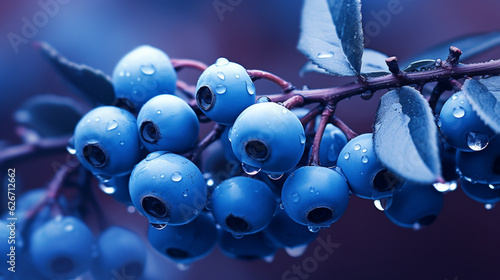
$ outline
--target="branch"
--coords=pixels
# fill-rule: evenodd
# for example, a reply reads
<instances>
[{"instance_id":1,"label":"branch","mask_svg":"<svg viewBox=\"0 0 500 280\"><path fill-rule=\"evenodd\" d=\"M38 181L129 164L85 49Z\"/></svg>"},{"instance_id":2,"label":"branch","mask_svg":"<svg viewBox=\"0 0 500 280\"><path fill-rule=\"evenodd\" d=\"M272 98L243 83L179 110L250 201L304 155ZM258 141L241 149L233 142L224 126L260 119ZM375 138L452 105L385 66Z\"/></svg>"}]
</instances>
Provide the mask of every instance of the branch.
<instances>
[{"instance_id":1,"label":"branch","mask_svg":"<svg viewBox=\"0 0 500 280\"><path fill-rule=\"evenodd\" d=\"M196 162L197 158L200 156L204 149L205 149L212 143L219 139L221 135L225 128L225 126L221 125L217 123L218 124L215 124L213 128L198 144L194 151L190 152L188 156L187 156L192 162Z\"/></svg>"},{"instance_id":2,"label":"branch","mask_svg":"<svg viewBox=\"0 0 500 280\"><path fill-rule=\"evenodd\" d=\"M191 68L199 70L203 72L208 66L205 64L199 61L188 59L171 59L171 62L174 68L177 72L184 68Z\"/></svg>"},{"instance_id":3,"label":"branch","mask_svg":"<svg viewBox=\"0 0 500 280\"><path fill-rule=\"evenodd\" d=\"M303 105L304 101L304 99L303 97L299 95L295 95L284 102L283 105L286 108L290 110L291 109L294 107Z\"/></svg>"},{"instance_id":4,"label":"branch","mask_svg":"<svg viewBox=\"0 0 500 280\"><path fill-rule=\"evenodd\" d=\"M348 141L358 136L359 135L355 132L347 125L340 119L336 117L333 117L329 122L338 128L345 134Z\"/></svg>"},{"instance_id":5,"label":"branch","mask_svg":"<svg viewBox=\"0 0 500 280\"><path fill-rule=\"evenodd\" d=\"M278 85L282 89L284 93L288 93L293 91L295 88L291 83L283 79L278 76L268 72L260 70L247 70L247 72L252 79L254 81L262 78L270 81Z\"/></svg>"},{"instance_id":6,"label":"branch","mask_svg":"<svg viewBox=\"0 0 500 280\"><path fill-rule=\"evenodd\" d=\"M324 109L322 105L319 105L314 108L310 110L307 114L300 119L301 122L304 127L310 122L315 119L317 115L321 114L323 110Z\"/></svg>"},{"instance_id":7,"label":"branch","mask_svg":"<svg viewBox=\"0 0 500 280\"><path fill-rule=\"evenodd\" d=\"M436 114L435 110L438 102L442 94L443 93L448 90L451 90L452 88L451 84L449 80L442 80L438 82L438 83L434 88L428 101L429 105L435 114Z\"/></svg>"},{"instance_id":8,"label":"branch","mask_svg":"<svg viewBox=\"0 0 500 280\"><path fill-rule=\"evenodd\" d=\"M51 155L55 153L65 153L68 142L71 137L66 135L65 137L51 138L42 138L38 141L34 143L25 143L14 146L9 147L4 149L0 151L0 165L10 162L25 159L29 159L38 157L46 155Z\"/></svg>"},{"instance_id":9,"label":"branch","mask_svg":"<svg viewBox=\"0 0 500 280\"><path fill-rule=\"evenodd\" d=\"M325 128L329 121L332 117L333 116L335 111L335 107L331 105L328 105L323 112L320 121L319 126L316 132L311 149L312 149L311 155L309 159L309 165L320 165L320 161L319 156L320 145L323 135Z\"/></svg>"}]
</instances>

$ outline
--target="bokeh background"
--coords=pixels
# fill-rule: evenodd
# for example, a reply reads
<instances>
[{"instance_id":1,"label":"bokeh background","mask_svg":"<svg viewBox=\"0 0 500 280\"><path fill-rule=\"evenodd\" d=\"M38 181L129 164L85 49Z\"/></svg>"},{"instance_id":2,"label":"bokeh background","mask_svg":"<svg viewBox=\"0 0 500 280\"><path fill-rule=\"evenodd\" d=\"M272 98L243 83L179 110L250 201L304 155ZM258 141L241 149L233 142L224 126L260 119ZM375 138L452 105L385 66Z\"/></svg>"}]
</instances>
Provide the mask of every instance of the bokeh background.
<instances>
[{"instance_id":1,"label":"bokeh background","mask_svg":"<svg viewBox=\"0 0 500 280\"><path fill-rule=\"evenodd\" d=\"M270 1L260 0L181 1L69 0L61 1L58 12L15 52L7 36L11 32L21 34L24 17L31 21L34 15L42 9L37 1L2 0L0 4L0 138L14 144L20 141L14 132L13 111L29 97L42 93L74 96L72 90L31 45L36 41L47 41L73 61L86 64L110 74L119 58L138 45L149 44L164 50L172 57L197 59L211 65L218 57L224 56L250 69L261 69L275 73L287 79L297 86L307 85L311 88L327 87L349 82L350 78L337 78L315 74L300 77L298 72L306 60L296 49L299 33L301 1L279 0ZM461 190L446 194L443 212L431 227L418 231L399 228L391 223L371 202L353 197L344 217L319 235L324 239L328 238L341 245L306 278L283 278L295 279L499 279L500 241L499 209L486 210L484 206L467 198ZM500 30L499 12L500 2L493 0L444 0L440 1L424 0L363 0L363 18L365 25L371 22L379 23L378 32L371 32L369 47L404 60L429 47L455 37L481 32ZM284 272L313 256L314 248L320 244L314 241L303 256L294 259L280 250L271 264L263 261L245 262L225 258L217 248L206 258L194 264L186 271L181 271L170 261L151 251L149 256L148 279L281 279ZM353 98L340 104L337 114L358 132L370 132L380 92L370 101ZM42 187L55 174L48 160L38 160L16 164L18 178L23 181L23 189ZM111 219L144 235L147 226L144 219L135 214L129 214L124 206L101 197ZM376 15L385 10L390 2L398 2L402 10L381 25ZM278 93L280 89L265 80L256 83L258 94ZM180 78L194 84L199 73L193 70L181 71ZM500 47L487 52L474 60L500 59ZM218 2L235 5L231 9L219 15L213 5Z\"/></svg>"}]
</instances>

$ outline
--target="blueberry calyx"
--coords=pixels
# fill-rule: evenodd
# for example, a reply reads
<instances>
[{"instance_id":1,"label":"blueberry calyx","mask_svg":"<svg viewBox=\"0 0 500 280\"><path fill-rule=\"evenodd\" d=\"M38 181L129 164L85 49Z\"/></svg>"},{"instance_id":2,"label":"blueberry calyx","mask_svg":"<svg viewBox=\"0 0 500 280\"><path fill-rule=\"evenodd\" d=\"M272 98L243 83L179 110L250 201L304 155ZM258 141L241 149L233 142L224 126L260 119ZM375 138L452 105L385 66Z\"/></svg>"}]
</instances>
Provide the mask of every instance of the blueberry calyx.
<instances>
[{"instance_id":1,"label":"blueberry calyx","mask_svg":"<svg viewBox=\"0 0 500 280\"><path fill-rule=\"evenodd\" d=\"M149 120L145 120L147 121L142 122L140 129L140 134L142 139L148 143L153 144L157 142L161 137L160 131L157 125L153 122Z\"/></svg>"},{"instance_id":2,"label":"blueberry calyx","mask_svg":"<svg viewBox=\"0 0 500 280\"><path fill-rule=\"evenodd\" d=\"M159 199L155 197L151 196L147 196L142 199L141 204L143 209L150 215L156 218L164 218L168 216L170 214L168 209L166 205Z\"/></svg>"},{"instance_id":3,"label":"blueberry calyx","mask_svg":"<svg viewBox=\"0 0 500 280\"><path fill-rule=\"evenodd\" d=\"M84 157L93 167L100 168L104 167L108 162L109 161L108 156L106 153L99 144L88 144L83 147L83 153Z\"/></svg>"},{"instance_id":4,"label":"blueberry calyx","mask_svg":"<svg viewBox=\"0 0 500 280\"><path fill-rule=\"evenodd\" d=\"M208 111L214 107L215 103L215 96L211 89L207 86L203 86L197 91L196 96L196 100L199 107L204 111Z\"/></svg>"},{"instance_id":5,"label":"blueberry calyx","mask_svg":"<svg viewBox=\"0 0 500 280\"><path fill-rule=\"evenodd\" d=\"M253 159L259 161L263 161L267 159L269 155L269 150L266 144L264 143L260 140L251 140L245 144L245 151L248 156Z\"/></svg>"},{"instance_id":6,"label":"blueberry calyx","mask_svg":"<svg viewBox=\"0 0 500 280\"><path fill-rule=\"evenodd\" d=\"M332 219L334 213L332 209L328 207L324 206L320 206L312 209L307 213L307 220L312 223L317 224L321 224L326 222Z\"/></svg>"},{"instance_id":7,"label":"blueberry calyx","mask_svg":"<svg viewBox=\"0 0 500 280\"><path fill-rule=\"evenodd\" d=\"M231 214L226 217L225 222L228 228L235 232L239 232L242 233L247 232L250 228L249 224L248 223L244 218L240 217Z\"/></svg>"},{"instance_id":8,"label":"blueberry calyx","mask_svg":"<svg viewBox=\"0 0 500 280\"><path fill-rule=\"evenodd\" d=\"M373 186L374 189L380 192L386 192L391 190L395 188L395 187L399 181L394 175L384 168L383 170L379 171L374 177L372 182Z\"/></svg>"}]
</instances>

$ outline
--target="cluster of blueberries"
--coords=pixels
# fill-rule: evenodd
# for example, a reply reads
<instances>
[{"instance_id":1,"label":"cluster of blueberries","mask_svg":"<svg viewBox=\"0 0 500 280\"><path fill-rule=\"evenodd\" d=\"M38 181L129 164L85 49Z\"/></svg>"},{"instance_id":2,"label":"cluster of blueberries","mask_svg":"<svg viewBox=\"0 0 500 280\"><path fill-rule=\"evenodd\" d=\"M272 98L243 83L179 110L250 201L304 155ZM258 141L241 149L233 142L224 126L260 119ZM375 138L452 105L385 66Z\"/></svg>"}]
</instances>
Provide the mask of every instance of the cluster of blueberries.
<instances>
[{"instance_id":1,"label":"cluster of blueberries","mask_svg":"<svg viewBox=\"0 0 500 280\"><path fill-rule=\"evenodd\" d=\"M292 255L299 255L316 237L320 229L328 227L343 215L351 195L373 200L392 222L402 227L419 228L434 222L444 203L442 184L421 185L396 177L379 162L375 153L371 133L362 134L348 141L344 133L332 124L327 125L320 144L320 166L307 166L310 150L310 141L300 120L308 111L304 109L289 109L264 97L258 98L252 79L241 65L220 58L203 72L197 81L195 101L203 114L224 129L220 137L203 152L200 160L190 160L198 142L200 127L198 116L186 100L176 95L177 75L169 57L157 48L142 46L130 52L116 66L113 77L116 98L129 106L129 110L113 106L97 107L86 114L77 125L70 151L77 156L82 165L94 174L101 183L101 188L118 200L134 207L149 220L148 240L155 249L177 263L186 265L207 255L217 243L223 253L230 257L247 260L266 259L274 255L278 248L284 248ZM96 257L92 252L92 235L86 226L75 217L52 220L35 230L31 236L30 253L39 271L48 277L69 278L97 265L97 271L118 271L123 268L140 274L144 266L144 253L137 236L125 229L111 228L100 235ZM445 180L450 182L460 177L460 185L468 196L489 206L500 200L500 138L476 115L462 92L457 92L443 105L438 124L444 139L442 153ZM75 250L67 242L76 242L81 250ZM63 239L66 245L53 246ZM445 191L454 190L449 182ZM130 251L117 253L120 247Z\"/></svg>"}]
</instances>

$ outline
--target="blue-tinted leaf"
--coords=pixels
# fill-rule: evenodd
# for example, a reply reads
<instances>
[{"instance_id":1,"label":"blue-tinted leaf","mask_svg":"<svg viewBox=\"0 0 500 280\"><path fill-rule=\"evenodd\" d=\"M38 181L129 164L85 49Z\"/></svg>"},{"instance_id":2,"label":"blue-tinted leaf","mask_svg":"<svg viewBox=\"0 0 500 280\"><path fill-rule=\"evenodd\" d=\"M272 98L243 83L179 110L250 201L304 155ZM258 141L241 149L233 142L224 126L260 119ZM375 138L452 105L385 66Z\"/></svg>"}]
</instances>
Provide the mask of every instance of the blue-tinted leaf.
<instances>
[{"instance_id":1,"label":"blue-tinted leaf","mask_svg":"<svg viewBox=\"0 0 500 280\"><path fill-rule=\"evenodd\" d=\"M404 179L420 183L432 183L441 178L441 169L438 145L438 132L431 109L426 101L418 91L410 87L403 87L397 90L390 91L382 97L376 115L376 119L374 125L374 145L376 153L381 163L390 171Z\"/></svg>"},{"instance_id":2,"label":"blue-tinted leaf","mask_svg":"<svg viewBox=\"0 0 500 280\"><path fill-rule=\"evenodd\" d=\"M423 59L425 60L421 60L415 61L411 63L405 68L401 71L407 72L411 72L414 71L416 72L429 69L436 66L436 60L428 59Z\"/></svg>"},{"instance_id":3,"label":"blue-tinted leaf","mask_svg":"<svg viewBox=\"0 0 500 280\"><path fill-rule=\"evenodd\" d=\"M85 111L76 101L71 98L48 94L43 95L39 95L27 100L15 113L15 120L21 125L29 128L35 131L40 137L55 137L68 135L72 134L77 123L85 113Z\"/></svg>"},{"instance_id":4,"label":"blue-tinted leaf","mask_svg":"<svg viewBox=\"0 0 500 280\"><path fill-rule=\"evenodd\" d=\"M466 97L474 110L485 123L498 134L500 134L500 76L496 76L486 79L482 79L479 81L472 79L467 80L464 84L462 89Z\"/></svg>"},{"instance_id":5,"label":"blue-tinted leaf","mask_svg":"<svg viewBox=\"0 0 500 280\"><path fill-rule=\"evenodd\" d=\"M363 43L363 34L361 18L361 0L328 0L330 10L333 21L345 55L353 68L357 73L361 73L362 59L364 46Z\"/></svg>"},{"instance_id":6,"label":"blue-tinted leaf","mask_svg":"<svg viewBox=\"0 0 500 280\"><path fill-rule=\"evenodd\" d=\"M390 74L385 60L388 56L377 51L369 49L366 49L363 54L361 73L362 75L371 76L377 76ZM314 72L328 75L329 73L325 70L319 67L310 61L308 61L303 66L300 71L300 75L302 76L307 73Z\"/></svg>"},{"instance_id":7,"label":"blue-tinted leaf","mask_svg":"<svg viewBox=\"0 0 500 280\"><path fill-rule=\"evenodd\" d=\"M110 105L115 98L113 86L110 77L106 75L100 70L96 70L88 66L77 64L68 60L57 52L53 47L46 43L43 42L39 44L41 52L67 81L79 90L83 97L93 105Z\"/></svg>"},{"instance_id":8,"label":"blue-tinted leaf","mask_svg":"<svg viewBox=\"0 0 500 280\"><path fill-rule=\"evenodd\" d=\"M492 32L467 36L453 39L438 45L427 50L415 56L404 63L400 65L406 65L413 61L427 59L435 59L439 58L444 60L448 57L449 51L449 47L453 46L457 47L462 50L461 60L465 60L471 58L484 52L496 46L500 45L500 31L495 31L497 32Z\"/></svg>"},{"instance_id":9,"label":"blue-tinted leaf","mask_svg":"<svg viewBox=\"0 0 500 280\"><path fill-rule=\"evenodd\" d=\"M326 70L330 75L345 76L356 76L355 72L343 51L341 43L335 27L333 23L332 16L329 11L327 0L308 0L304 2L301 20L301 31L298 45L298 49L310 60L321 68Z\"/></svg>"}]
</instances>

